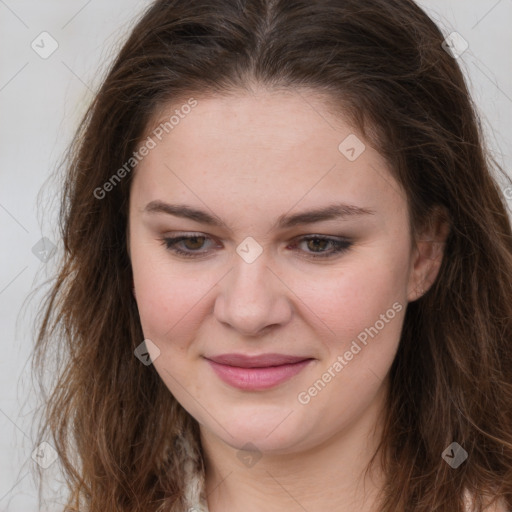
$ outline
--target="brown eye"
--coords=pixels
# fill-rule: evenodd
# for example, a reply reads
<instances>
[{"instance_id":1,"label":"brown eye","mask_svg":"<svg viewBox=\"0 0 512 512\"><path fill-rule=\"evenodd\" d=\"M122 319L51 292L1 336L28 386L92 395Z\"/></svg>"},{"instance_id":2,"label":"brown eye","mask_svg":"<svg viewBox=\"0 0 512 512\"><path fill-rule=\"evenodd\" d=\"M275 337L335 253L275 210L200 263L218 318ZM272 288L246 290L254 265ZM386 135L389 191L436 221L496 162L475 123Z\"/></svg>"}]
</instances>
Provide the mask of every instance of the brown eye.
<instances>
[{"instance_id":1,"label":"brown eye","mask_svg":"<svg viewBox=\"0 0 512 512\"><path fill-rule=\"evenodd\" d=\"M346 239L341 239L329 237L313 235L303 237L297 245L301 243L305 243L307 249L306 253L306 257L317 258L327 258L343 252L349 249L352 244L352 242ZM333 248L329 251L324 250L329 247Z\"/></svg>"},{"instance_id":2,"label":"brown eye","mask_svg":"<svg viewBox=\"0 0 512 512\"><path fill-rule=\"evenodd\" d=\"M331 241L325 239L313 238L306 241L306 243L307 247L314 252L324 249L328 246Z\"/></svg>"},{"instance_id":3,"label":"brown eye","mask_svg":"<svg viewBox=\"0 0 512 512\"><path fill-rule=\"evenodd\" d=\"M193 235L187 236L183 235L176 237L166 237L161 240L168 250L173 252L181 256L190 257L197 257L204 256L208 251L199 251L204 245L205 241L209 239L209 237L200 235ZM182 243L181 248L178 246Z\"/></svg>"},{"instance_id":4,"label":"brown eye","mask_svg":"<svg viewBox=\"0 0 512 512\"><path fill-rule=\"evenodd\" d=\"M206 237L205 237L199 236L201 237L194 237L184 238L183 241L185 245L185 247L191 250L196 250L200 249L203 244Z\"/></svg>"}]
</instances>

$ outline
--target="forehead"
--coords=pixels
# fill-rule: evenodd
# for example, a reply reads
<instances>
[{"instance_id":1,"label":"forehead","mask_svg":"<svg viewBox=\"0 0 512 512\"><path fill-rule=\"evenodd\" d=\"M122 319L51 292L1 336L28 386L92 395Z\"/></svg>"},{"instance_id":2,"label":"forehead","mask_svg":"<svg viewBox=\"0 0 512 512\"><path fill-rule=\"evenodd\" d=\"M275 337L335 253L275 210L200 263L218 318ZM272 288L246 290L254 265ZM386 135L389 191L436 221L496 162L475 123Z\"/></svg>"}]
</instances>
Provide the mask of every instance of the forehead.
<instances>
[{"instance_id":1,"label":"forehead","mask_svg":"<svg viewBox=\"0 0 512 512\"><path fill-rule=\"evenodd\" d=\"M385 159L340 115L334 115L323 97L310 92L288 91L272 92L259 90L251 93L203 98L197 97L195 107L182 112L175 124L159 140L154 137L156 145L137 166L133 186L150 199L166 199L158 196L178 196L182 199L194 197L226 202L228 193L232 202L241 201L241 206L258 203L273 208L274 204L285 206L301 200L314 201L331 199L365 203L389 199L398 192L398 186L389 173ZM159 113L151 124L152 128L167 122L173 113L180 111L180 103L173 103ZM347 157L347 147L352 145L359 156L354 160Z\"/></svg>"},{"instance_id":2,"label":"forehead","mask_svg":"<svg viewBox=\"0 0 512 512\"><path fill-rule=\"evenodd\" d=\"M185 145L185 149L194 148L196 153L208 142L221 143L225 147L235 150L242 145L285 151L291 149L315 149L321 141L320 148L325 148L326 144L335 144L341 135L348 135L356 132L342 116L333 114L329 109L333 102L326 95L305 90L290 90L270 91L263 88L255 91L197 98L195 107L179 118L167 135ZM150 125L157 126L169 119L173 112L178 113L185 104L185 100L168 105L155 116Z\"/></svg>"}]
</instances>

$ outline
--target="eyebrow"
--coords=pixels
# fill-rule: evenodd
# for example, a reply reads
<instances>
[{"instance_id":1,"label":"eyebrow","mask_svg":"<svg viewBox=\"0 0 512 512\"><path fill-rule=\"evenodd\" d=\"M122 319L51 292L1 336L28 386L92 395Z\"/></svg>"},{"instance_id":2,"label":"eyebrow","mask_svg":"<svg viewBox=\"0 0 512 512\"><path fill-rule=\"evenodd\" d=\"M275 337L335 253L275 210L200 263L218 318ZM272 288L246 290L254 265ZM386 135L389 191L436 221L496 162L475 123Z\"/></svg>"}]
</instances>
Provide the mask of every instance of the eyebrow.
<instances>
[{"instance_id":1,"label":"eyebrow","mask_svg":"<svg viewBox=\"0 0 512 512\"><path fill-rule=\"evenodd\" d=\"M322 221L358 216L369 215L375 214L375 211L371 209L339 203L334 203L321 208L305 211L290 215L281 215L274 224L273 229L284 229L294 227L298 225L304 225ZM208 225L230 229L218 216L209 214L205 211L197 209L185 204L169 204L156 199L147 204L143 211L149 213L163 213L191 220Z\"/></svg>"}]
</instances>

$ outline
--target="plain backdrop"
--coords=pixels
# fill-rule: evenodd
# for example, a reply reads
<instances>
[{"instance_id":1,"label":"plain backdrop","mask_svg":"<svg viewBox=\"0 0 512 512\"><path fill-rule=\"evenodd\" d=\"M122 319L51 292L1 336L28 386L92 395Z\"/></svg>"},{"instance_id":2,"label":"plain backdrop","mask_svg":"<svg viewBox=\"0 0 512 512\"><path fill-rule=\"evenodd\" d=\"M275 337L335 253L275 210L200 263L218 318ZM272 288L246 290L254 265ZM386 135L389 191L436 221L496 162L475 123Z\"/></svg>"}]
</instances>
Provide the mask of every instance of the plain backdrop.
<instances>
[{"instance_id":1,"label":"plain backdrop","mask_svg":"<svg viewBox=\"0 0 512 512\"><path fill-rule=\"evenodd\" d=\"M141 0L0 0L0 283L0 331L1 335L0 388L0 512L15 511L32 512L57 508L38 506L36 489L31 470L34 450L34 396L29 360L34 341L33 324L36 301L26 303L28 294L55 271L55 257L45 260L40 248L61 247L56 228L59 184L46 185L44 199L37 208L38 193L62 158L80 118L98 87L107 66L139 15L150 2ZM446 36L456 31L469 43L469 47L458 60L466 75L483 122L487 141L499 163L510 173L512 168L512 0L423 0L418 2L436 22ZM59 46L47 59L39 55L50 50L53 43Z\"/></svg>"}]
</instances>

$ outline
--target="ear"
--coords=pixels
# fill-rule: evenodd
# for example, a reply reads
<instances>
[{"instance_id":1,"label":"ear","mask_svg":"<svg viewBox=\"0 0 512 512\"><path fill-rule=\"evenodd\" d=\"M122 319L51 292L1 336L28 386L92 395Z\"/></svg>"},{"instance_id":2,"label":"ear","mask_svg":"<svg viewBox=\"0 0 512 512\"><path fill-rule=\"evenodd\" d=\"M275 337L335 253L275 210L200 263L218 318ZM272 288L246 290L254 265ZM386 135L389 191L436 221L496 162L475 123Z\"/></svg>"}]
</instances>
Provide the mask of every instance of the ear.
<instances>
[{"instance_id":1,"label":"ear","mask_svg":"<svg viewBox=\"0 0 512 512\"><path fill-rule=\"evenodd\" d=\"M408 301L411 302L416 300L426 293L434 282L437 276L441 265L445 250L446 241L450 231L449 215L445 207L435 206L423 227L417 234L413 244L412 266L408 286Z\"/></svg>"}]
</instances>

